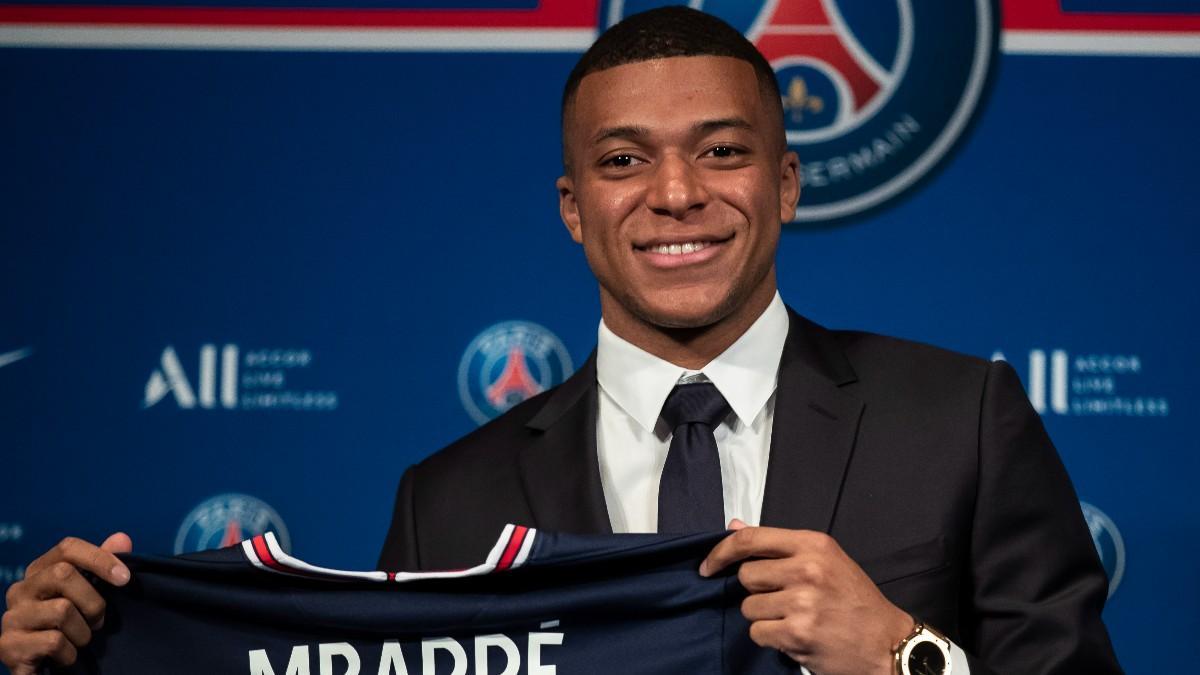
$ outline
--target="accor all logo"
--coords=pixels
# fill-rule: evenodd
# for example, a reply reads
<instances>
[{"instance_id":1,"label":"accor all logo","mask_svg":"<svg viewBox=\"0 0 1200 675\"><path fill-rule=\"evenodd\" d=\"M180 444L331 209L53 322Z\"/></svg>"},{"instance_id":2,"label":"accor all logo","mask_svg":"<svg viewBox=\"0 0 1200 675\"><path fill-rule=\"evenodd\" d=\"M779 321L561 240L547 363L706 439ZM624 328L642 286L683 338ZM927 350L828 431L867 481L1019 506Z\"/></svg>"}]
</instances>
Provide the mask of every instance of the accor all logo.
<instances>
[{"instance_id":1,"label":"accor all logo","mask_svg":"<svg viewBox=\"0 0 1200 675\"><path fill-rule=\"evenodd\" d=\"M1169 400L1163 396L1129 395L1124 393L1129 383L1145 374L1144 359L1139 354L1119 353L1090 353L1073 355L1065 349L1049 349L1035 348L1028 351L1026 386L1028 397L1035 410L1041 414L1088 416L1162 417L1169 415ZM991 360L1008 360L1003 352L996 351Z\"/></svg>"},{"instance_id":2,"label":"accor all logo","mask_svg":"<svg viewBox=\"0 0 1200 675\"><path fill-rule=\"evenodd\" d=\"M148 408L158 403L170 393L180 408L189 409L197 407L212 409L218 405L227 409L235 409L238 404L238 345L225 343L220 349L220 366L218 374L218 346L211 344L204 344L199 351L197 388L193 387L174 348L168 345L161 354L159 368L155 369L146 383L143 407Z\"/></svg>"},{"instance_id":3,"label":"accor all logo","mask_svg":"<svg viewBox=\"0 0 1200 675\"><path fill-rule=\"evenodd\" d=\"M289 387L289 380L296 371L309 368L315 359L310 349L279 348L243 349L232 343L221 344L207 343L199 347L193 379L173 344L164 348L145 385L142 408L151 408L171 396L179 409L332 411L338 407L338 392L329 390L299 390Z\"/></svg>"}]
</instances>

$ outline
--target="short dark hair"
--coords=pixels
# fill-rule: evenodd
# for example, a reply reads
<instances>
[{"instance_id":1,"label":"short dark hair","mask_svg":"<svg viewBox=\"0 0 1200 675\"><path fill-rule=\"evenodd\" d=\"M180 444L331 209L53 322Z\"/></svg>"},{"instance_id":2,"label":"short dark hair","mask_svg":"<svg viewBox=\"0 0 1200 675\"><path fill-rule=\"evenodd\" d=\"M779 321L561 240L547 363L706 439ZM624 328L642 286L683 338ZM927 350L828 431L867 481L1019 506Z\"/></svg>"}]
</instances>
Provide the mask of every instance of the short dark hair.
<instances>
[{"instance_id":1,"label":"short dark hair","mask_svg":"<svg viewBox=\"0 0 1200 675\"><path fill-rule=\"evenodd\" d=\"M605 31L577 62L566 81L562 98L561 116L564 130L567 109L583 78L589 74L622 65L663 58L686 56L725 56L748 62L754 69L762 95L777 107L782 141L782 104L780 90L774 71L763 55L739 31L715 16L684 6L668 6L642 12L628 17Z\"/></svg>"}]
</instances>

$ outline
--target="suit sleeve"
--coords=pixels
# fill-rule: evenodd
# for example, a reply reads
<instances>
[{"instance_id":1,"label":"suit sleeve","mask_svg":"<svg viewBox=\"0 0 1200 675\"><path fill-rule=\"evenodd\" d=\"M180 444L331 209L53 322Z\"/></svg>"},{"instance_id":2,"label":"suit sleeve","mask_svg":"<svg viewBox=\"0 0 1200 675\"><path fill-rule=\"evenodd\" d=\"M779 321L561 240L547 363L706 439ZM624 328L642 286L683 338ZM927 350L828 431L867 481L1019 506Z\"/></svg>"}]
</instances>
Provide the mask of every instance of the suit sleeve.
<instances>
[{"instance_id":1,"label":"suit sleeve","mask_svg":"<svg viewBox=\"0 0 1200 675\"><path fill-rule=\"evenodd\" d=\"M1029 403L1017 375L1006 362L991 363L984 388L979 425L979 483L972 530L969 598L973 605L965 614L964 649L971 654L972 672L988 669L1000 674L1105 674L1121 672L1100 614L1107 596L1107 579L1082 516L1078 499L1065 469L1038 416Z\"/></svg>"},{"instance_id":2,"label":"suit sleeve","mask_svg":"<svg viewBox=\"0 0 1200 675\"><path fill-rule=\"evenodd\" d=\"M384 542L377 569L393 571L415 571L421 569L417 539L414 488L416 465L406 470L402 477L397 492L391 524Z\"/></svg>"}]
</instances>

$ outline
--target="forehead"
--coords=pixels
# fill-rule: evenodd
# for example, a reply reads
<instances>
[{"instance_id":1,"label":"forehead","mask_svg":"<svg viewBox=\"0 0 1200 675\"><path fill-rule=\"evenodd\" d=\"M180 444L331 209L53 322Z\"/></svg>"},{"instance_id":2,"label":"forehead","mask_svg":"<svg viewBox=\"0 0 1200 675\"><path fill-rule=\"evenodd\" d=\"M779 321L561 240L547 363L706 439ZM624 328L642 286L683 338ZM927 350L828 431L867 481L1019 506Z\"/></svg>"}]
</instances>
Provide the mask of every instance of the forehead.
<instances>
[{"instance_id":1,"label":"forehead","mask_svg":"<svg viewBox=\"0 0 1200 675\"><path fill-rule=\"evenodd\" d=\"M697 120L725 118L743 118L760 128L764 106L755 71L749 63L736 58L717 56L688 56L657 59L621 65L589 74L581 80L571 105L570 124L577 139L586 141L598 130L608 127L625 125L667 129L677 126L686 126Z\"/></svg>"}]
</instances>

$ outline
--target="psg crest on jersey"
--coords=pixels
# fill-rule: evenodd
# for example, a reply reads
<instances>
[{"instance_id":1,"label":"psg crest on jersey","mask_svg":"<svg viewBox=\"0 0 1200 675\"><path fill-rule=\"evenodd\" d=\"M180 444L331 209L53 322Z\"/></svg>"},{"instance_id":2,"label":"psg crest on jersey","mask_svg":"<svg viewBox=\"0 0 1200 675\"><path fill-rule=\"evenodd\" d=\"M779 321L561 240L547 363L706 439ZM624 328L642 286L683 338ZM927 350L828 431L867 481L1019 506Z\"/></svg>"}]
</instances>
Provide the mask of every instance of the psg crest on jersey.
<instances>
[{"instance_id":1,"label":"psg crest on jersey","mask_svg":"<svg viewBox=\"0 0 1200 675\"><path fill-rule=\"evenodd\" d=\"M215 496L203 501L185 517L177 535L174 549L175 555L227 547L269 531L275 533L276 539L284 550L290 550L290 541L286 526L277 512L262 500L249 495L229 493Z\"/></svg>"},{"instance_id":2,"label":"psg crest on jersey","mask_svg":"<svg viewBox=\"0 0 1200 675\"><path fill-rule=\"evenodd\" d=\"M985 92L998 41L998 11L995 0L881 0L861 3L838 0L704 0L688 4L726 20L745 34L773 65L782 95L788 144L800 156L803 189L794 224L826 224L883 205L908 191L942 162L970 124ZM601 11L601 25L608 28L629 15L660 6L679 3L660 0L606 0Z\"/></svg>"},{"instance_id":3,"label":"psg crest on jersey","mask_svg":"<svg viewBox=\"0 0 1200 675\"><path fill-rule=\"evenodd\" d=\"M562 382L573 370L570 356L562 342L552 332L537 324L524 321L508 321L493 325L482 332L469 344L461 360L458 375L458 384L461 400L469 415L479 424L485 423L517 404Z\"/></svg>"},{"instance_id":4,"label":"psg crest on jersey","mask_svg":"<svg viewBox=\"0 0 1200 675\"><path fill-rule=\"evenodd\" d=\"M1125 546L1121 535L1112 519L1099 509L1089 503L1081 502L1084 517L1096 548L1109 579L1108 595L1111 599L1123 576L1125 568Z\"/></svg>"}]
</instances>

